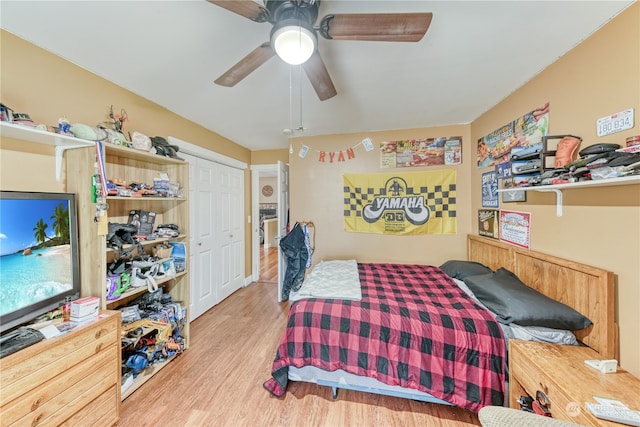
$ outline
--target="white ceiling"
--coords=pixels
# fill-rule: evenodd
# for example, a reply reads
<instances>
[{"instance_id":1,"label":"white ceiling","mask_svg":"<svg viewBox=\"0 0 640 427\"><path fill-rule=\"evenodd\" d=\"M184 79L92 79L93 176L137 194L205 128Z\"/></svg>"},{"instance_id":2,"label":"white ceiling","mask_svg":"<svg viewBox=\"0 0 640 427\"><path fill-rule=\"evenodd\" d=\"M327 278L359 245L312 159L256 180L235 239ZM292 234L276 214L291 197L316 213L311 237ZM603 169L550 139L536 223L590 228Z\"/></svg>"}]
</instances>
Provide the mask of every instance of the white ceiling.
<instances>
[{"instance_id":1,"label":"white ceiling","mask_svg":"<svg viewBox=\"0 0 640 427\"><path fill-rule=\"evenodd\" d=\"M330 13L433 12L433 20L425 37L418 43L344 41L319 39L319 50L339 94L321 103L300 67L292 67L274 57L232 88L215 85L214 80L261 43L268 41L271 24L256 23L203 0L141 1L21 1L1 0L0 5L0 23L2 28L252 150L288 148L288 137L282 130L304 126L304 131L294 131L293 136L302 136L438 126L471 122L525 83L630 5L634 0L577 1L321 1L318 18Z\"/></svg>"}]
</instances>

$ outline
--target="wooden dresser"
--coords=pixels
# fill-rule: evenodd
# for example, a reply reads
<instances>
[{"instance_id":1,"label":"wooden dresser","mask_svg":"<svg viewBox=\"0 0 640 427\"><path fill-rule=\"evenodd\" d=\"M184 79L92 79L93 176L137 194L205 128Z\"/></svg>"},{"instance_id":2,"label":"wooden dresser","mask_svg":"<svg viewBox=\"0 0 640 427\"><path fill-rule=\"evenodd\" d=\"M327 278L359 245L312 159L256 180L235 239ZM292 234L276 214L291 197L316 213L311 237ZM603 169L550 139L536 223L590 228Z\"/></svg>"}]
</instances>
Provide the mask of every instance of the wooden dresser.
<instances>
[{"instance_id":1,"label":"wooden dresser","mask_svg":"<svg viewBox=\"0 0 640 427\"><path fill-rule=\"evenodd\" d=\"M91 425L110 426L119 420L121 403L120 392L121 363L120 358L120 313L116 311L103 311L96 321L78 327L63 335L42 341L15 353L0 359L0 426L24 425L33 426L45 425L49 426L66 425L72 426Z\"/></svg>"},{"instance_id":2,"label":"wooden dresser","mask_svg":"<svg viewBox=\"0 0 640 427\"><path fill-rule=\"evenodd\" d=\"M509 407L514 408L521 408L517 401L519 396L527 394L535 399L538 390L543 391L547 396L550 403L549 408L553 418L588 426L622 426L619 424L595 418L585 406L585 402L597 403L593 396L604 397L619 400L633 410L640 411L640 379L619 368L616 373L605 374L585 365L584 360L595 359L603 359L595 351L587 347L547 344L511 339L509 343L509 359L510 378Z\"/></svg>"}]
</instances>

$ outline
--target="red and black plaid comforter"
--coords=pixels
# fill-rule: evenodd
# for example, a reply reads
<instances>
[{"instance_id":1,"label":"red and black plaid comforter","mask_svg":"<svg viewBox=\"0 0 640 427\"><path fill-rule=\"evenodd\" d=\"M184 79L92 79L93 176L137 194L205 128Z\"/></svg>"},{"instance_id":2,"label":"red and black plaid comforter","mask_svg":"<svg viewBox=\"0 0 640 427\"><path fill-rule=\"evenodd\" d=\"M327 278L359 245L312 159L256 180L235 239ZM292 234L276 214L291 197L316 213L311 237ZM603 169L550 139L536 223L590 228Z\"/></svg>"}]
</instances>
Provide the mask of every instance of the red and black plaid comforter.
<instances>
[{"instance_id":1,"label":"red and black plaid comforter","mask_svg":"<svg viewBox=\"0 0 640 427\"><path fill-rule=\"evenodd\" d=\"M340 369L356 375L372 377L384 383L423 391L453 404L476 412L485 405L502 405L504 389L506 350L501 328L491 313L478 305L445 273L437 267L424 265L370 264L358 263L363 300L310 299L294 302L290 309L286 330L278 348L272 368L272 378L264 383L264 387L276 396L284 395L288 382L287 373L289 365L299 367L310 365L329 371Z\"/></svg>"}]
</instances>

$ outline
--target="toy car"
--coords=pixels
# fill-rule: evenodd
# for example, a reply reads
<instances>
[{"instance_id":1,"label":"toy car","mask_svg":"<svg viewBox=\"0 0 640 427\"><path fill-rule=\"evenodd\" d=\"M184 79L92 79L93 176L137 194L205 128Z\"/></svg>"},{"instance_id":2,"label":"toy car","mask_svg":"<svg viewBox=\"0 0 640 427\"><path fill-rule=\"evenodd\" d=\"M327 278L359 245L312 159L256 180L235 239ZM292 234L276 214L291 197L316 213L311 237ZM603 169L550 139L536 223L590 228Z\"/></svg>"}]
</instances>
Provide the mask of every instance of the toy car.
<instances>
[{"instance_id":1,"label":"toy car","mask_svg":"<svg viewBox=\"0 0 640 427\"><path fill-rule=\"evenodd\" d=\"M542 150L542 144L533 144L516 151L516 149L512 149L511 160L520 160L529 158L539 154Z\"/></svg>"},{"instance_id":2,"label":"toy car","mask_svg":"<svg viewBox=\"0 0 640 427\"><path fill-rule=\"evenodd\" d=\"M541 160L539 159L532 159L521 165L515 167L516 172L521 173L536 171L540 169L541 164Z\"/></svg>"}]
</instances>

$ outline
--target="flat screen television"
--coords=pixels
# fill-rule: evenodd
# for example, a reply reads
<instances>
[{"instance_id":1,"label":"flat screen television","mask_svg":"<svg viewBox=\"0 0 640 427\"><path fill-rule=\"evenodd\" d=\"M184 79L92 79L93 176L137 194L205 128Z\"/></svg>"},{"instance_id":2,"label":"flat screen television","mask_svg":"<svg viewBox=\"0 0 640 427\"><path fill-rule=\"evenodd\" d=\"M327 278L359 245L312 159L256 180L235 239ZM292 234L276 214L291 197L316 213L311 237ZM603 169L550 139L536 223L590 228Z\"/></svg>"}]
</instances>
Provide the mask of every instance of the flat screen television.
<instances>
[{"instance_id":1,"label":"flat screen television","mask_svg":"<svg viewBox=\"0 0 640 427\"><path fill-rule=\"evenodd\" d=\"M5 332L31 320L61 305L66 297L77 298L80 293L80 278L77 216L75 194L67 193L0 191L0 332Z\"/></svg>"}]
</instances>

